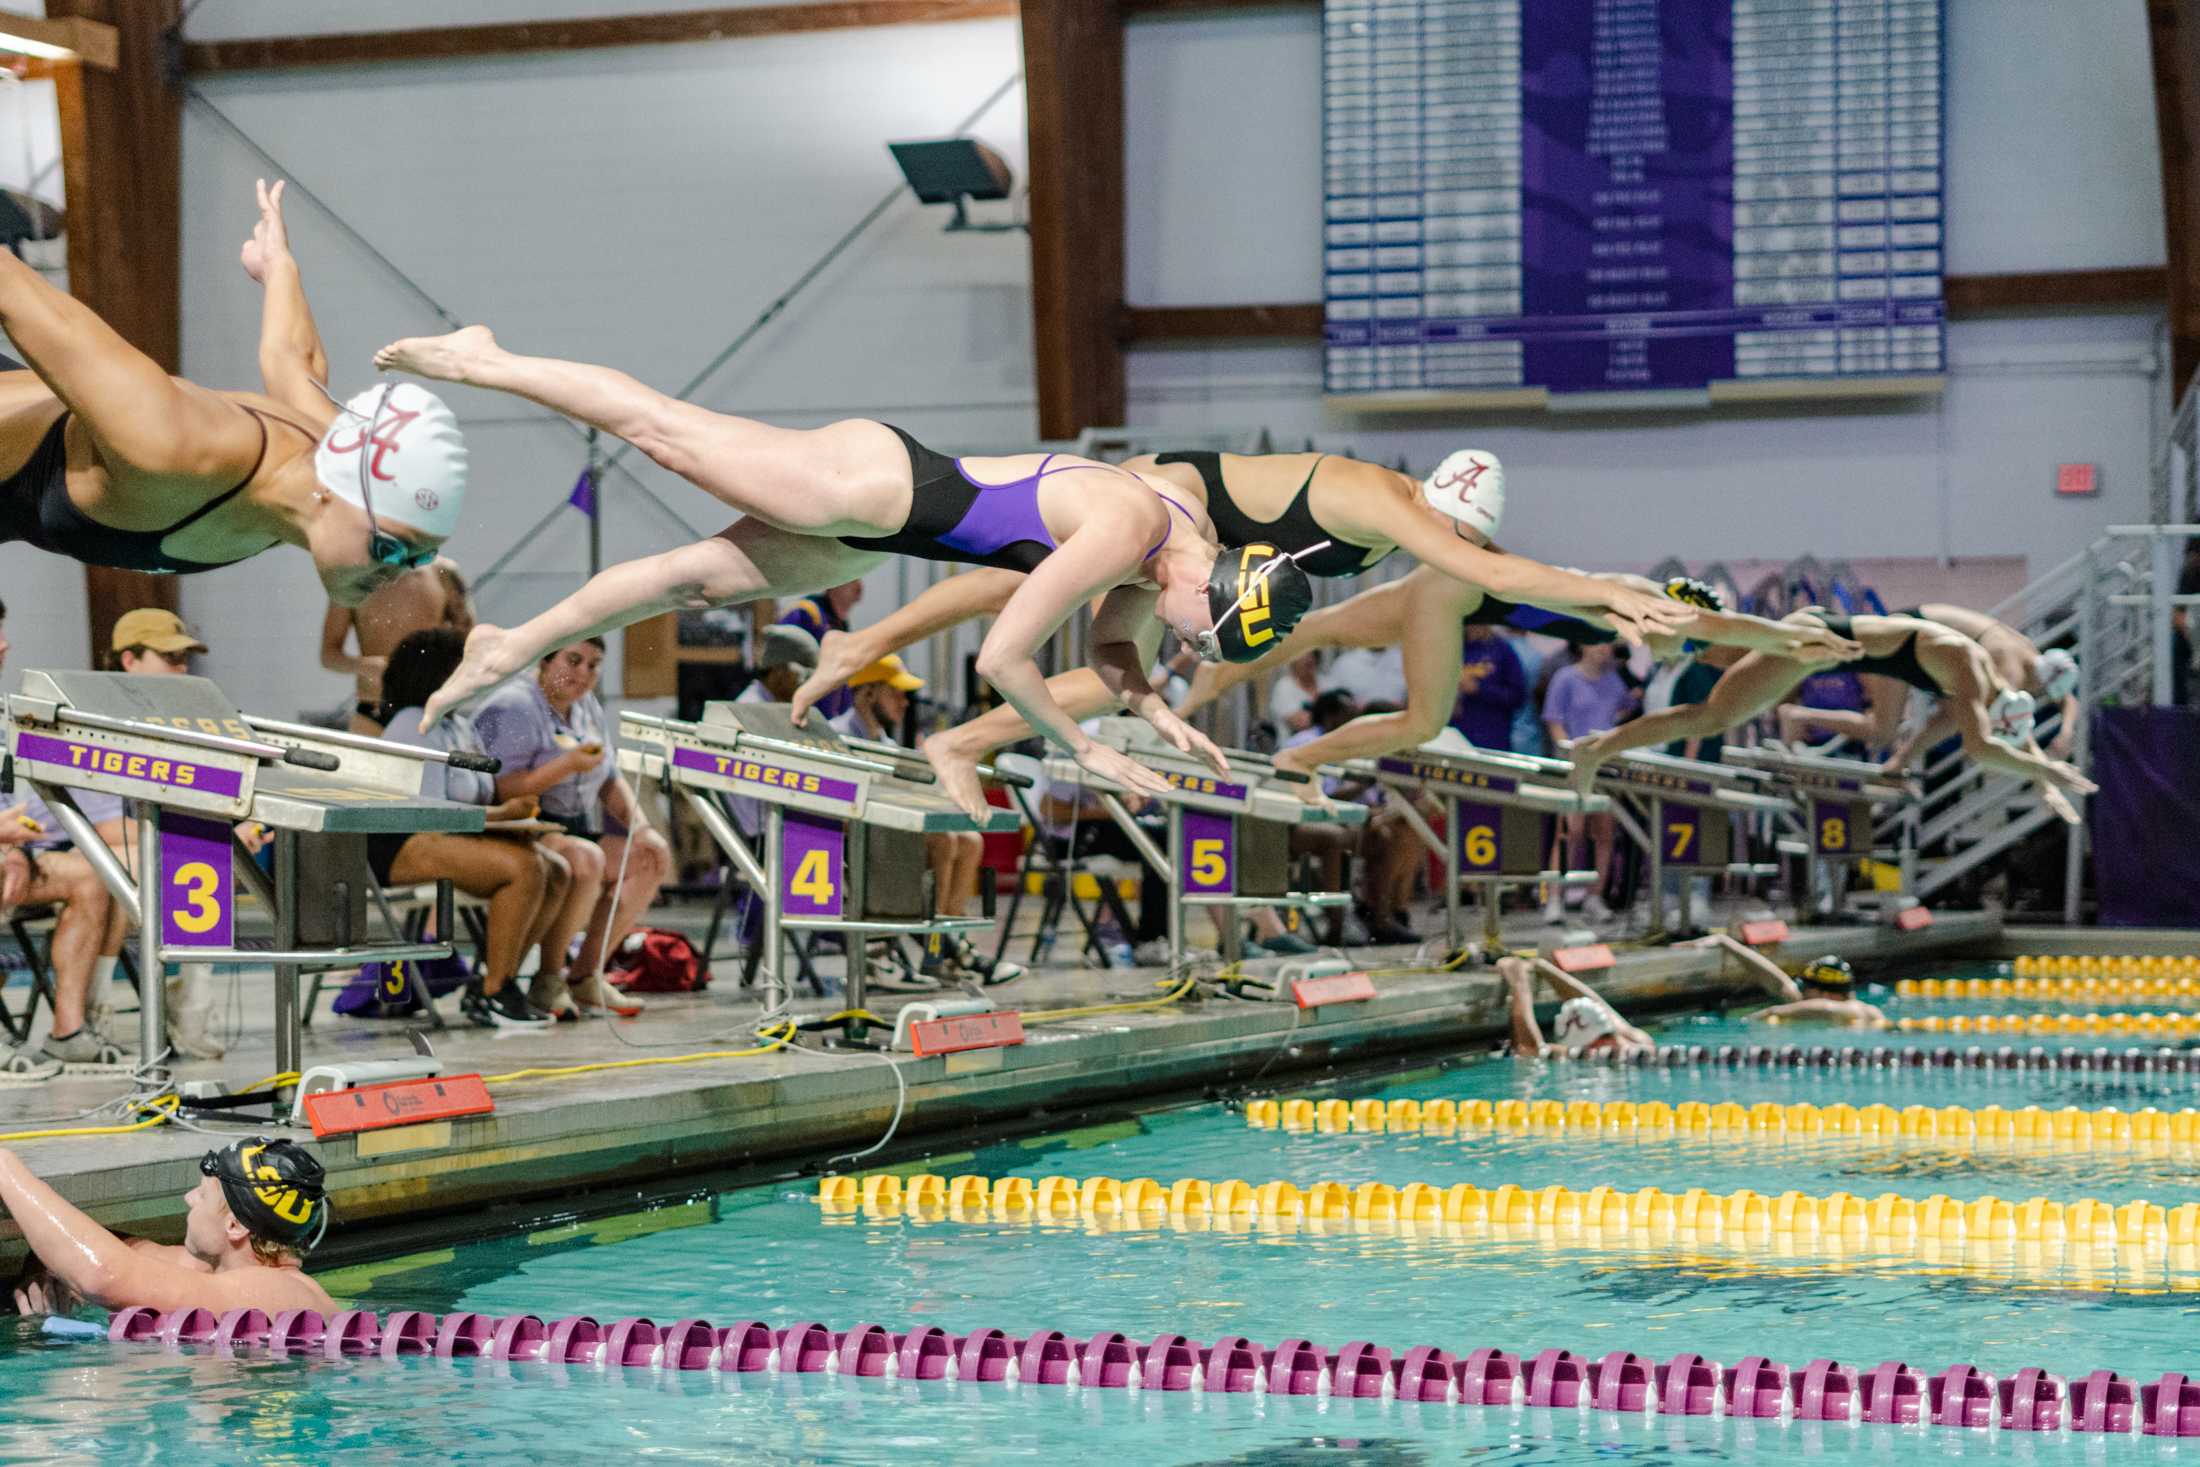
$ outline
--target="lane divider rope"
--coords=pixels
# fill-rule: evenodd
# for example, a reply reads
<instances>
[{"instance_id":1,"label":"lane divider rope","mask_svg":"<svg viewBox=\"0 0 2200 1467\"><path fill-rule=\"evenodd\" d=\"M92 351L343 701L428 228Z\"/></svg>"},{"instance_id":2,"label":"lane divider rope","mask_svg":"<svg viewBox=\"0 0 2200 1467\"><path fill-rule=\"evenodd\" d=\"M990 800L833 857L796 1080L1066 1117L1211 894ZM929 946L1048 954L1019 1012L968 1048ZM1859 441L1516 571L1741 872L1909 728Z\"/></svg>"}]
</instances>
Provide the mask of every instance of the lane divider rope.
<instances>
[{"instance_id":1,"label":"lane divider rope","mask_svg":"<svg viewBox=\"0 0 2200 1467\"><path fill-rule=\"evenodd\" d=\"M2007 965L2007 971L2018 977L2170 976L2200 978L2200 955L2021 955Z\"/></svg>"},{"instance_id":2,"label":"lane divider rope","mask_svg":"<svg viewBox=\"0 0 2200 1467\"><path fill-rule=\"evenodd\" d=\"M1618 1063L1639 1068L1775 1068L1868 1072L1960 1067L1977 1072L2070 1072L2132 1075L2187 1076L2200 1074L2200 1051L2166 1047L2122 1049L2036 1046L2023 1050L2005 1044L1991 1050L1974 1044L1965 1048L1869 1044L1836 1045L1674 1044L1632 1053Z\"/></svg>"},{"instance_id":3,"label":"lane divider rope","mask_svg":"<svg viewBox=\"0 0 2200 1467\"><path fill-rule=\"evenodd\" d=\"M2200 1140L2200 1110L2059 1109L1909 1105L1900 1109L1881 1103L1847 1104L1701 1102L1486 1099L1453 1100L1279 1098L1247 1101L1244 1115L1248 1128L1327 1133L1447 1132L1463 1130L1578 1134L1628 1140L1645 1133L2009 1141L2071 1149L2190 1144Z\"/></svg>"},{"instance_id":4,"label":"lane divider rope","mask_svg":"<svg viewBox=\"0 0 2200 1467\"><path fill-rule=\"evenodd\" d=\"M2064 999L2093 999L2110 1000L2143 997L2200 999L2200 977L2158 976L1961 978L1925 978L1897 980L1892 987L1898 996L1909 998Z\"/></svg>"},{"instance_id":5,"label":"lane divider rope","mask_svg":"<svg viewBox=\"0 0 2200 1467\"><path fill-rule=\"evenodd\" d=\"M2049 1035L2053 1034L2171 1036L2200 1035L2200 1013L2091 1013L2000 1014L1992 1013L1901 1017L1894 1022L1898 1029L1910 1032Z\"/></svg>"},{"instance_id":6,"label":"lane divider rope","mask_svg":"<svg viewBox=\"0 0 2200 1467\"><path fill-rule=\"evenodd\" d=\"M2119 1204L2091 1197L2063 1203L2037 1196L2016 1202L1989 1195L1966 1201L1937 1193L1919 1200L1889 1192L1866 1198L1842 1191L1819 1197L1794 1190L1770 1196L1746 1189L1720 1194L1696 1187L1676 1194L1657 1189L1498 1186L1317 1182L1302 1188L1288 1181L1116 1178L939 1176L878 1173L821 1177L816 1199L826 1213L916 1214L957 1221L1089 1221L1136 1218L1231 1217L1264 1226L1320 1222L1445 1224L1457 1228L1523 1225L1614 1234L1817 1238L1824 1236L1912 1248L1919 1243L2016 1242L2084 1249L2200 1250L2200 1201L2168 1207L2142 1199Z\"/></svg>"},{"instance_id":7,"label":"lane divider rope","mask_svg":"<svg viewBox=\"0 0 2200 1467\"><path fill-rule=\"evenodd\" d=\"M1053 1329L1017 1336L993 1327L955 1336L933 1325L897 1333L873 1323L838 1332L814 1321L779 1328L754 1320L718 1327L695 1317L660 1326L645 1318L568 1317L343 1313L180 1310L129 1308L112 1317L110 1341L339 1359L415 1355L648 1371L829 1374L1107 1389L1305 1395L1520 1408L1945 1426L1959 1428L2183 1437L2200 1435L2200 1381L2176 1371L2144 1384L2107 1369L2065 1378L2032 1366L1998 1378L1969 1363L1929 1372L1894 1359L1862 1368L1823 1358L1795 1368L1760 1355L1730 1365L1688 1352L1664 1361L1620 1350L1597 1357L1557 1348L1518 1353L1487 1346L1458 1354L1425 1344L1400 1351L1356 1340L1333 1351L1299 1337L1269 1347L1240 1336L1202 1342L1167 1332L1145 1342L1110 1330L1081 1339Z\"/></svg>"}]
</instances>

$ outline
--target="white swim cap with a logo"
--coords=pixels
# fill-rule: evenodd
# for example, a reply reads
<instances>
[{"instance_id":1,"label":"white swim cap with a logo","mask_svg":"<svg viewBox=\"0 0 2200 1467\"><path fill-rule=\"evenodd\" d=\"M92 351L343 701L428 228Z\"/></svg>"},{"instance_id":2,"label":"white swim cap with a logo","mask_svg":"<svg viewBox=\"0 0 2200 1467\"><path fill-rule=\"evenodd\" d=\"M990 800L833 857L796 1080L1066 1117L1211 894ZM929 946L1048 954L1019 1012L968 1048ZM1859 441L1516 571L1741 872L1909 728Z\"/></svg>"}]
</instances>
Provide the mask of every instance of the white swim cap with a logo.
<instances>
[{"instance_id":1,"label":"white swim cap with a logo","mask_svg":"<svg viewBox=\"0 0 2200 1467\"><path fill-rule=\"evenodd\" d=\"M2031 738L2035 724L2036 702L2032 695L2026 691L2004 688L1992 701L1989 708L1990 736L1997 740L2014 745L2022 745Z\"/></svg>"},{"instance_id":2,"label":"white swim cap with a logo","mask_svg":"<svg viewBox=\"0 0 2200 1467\"><path fill-rule=\"evenodd\" d=\"M1489 539L1494 538L1503 519L1505 500L1503 468L1495 455L1482 450L1464 449L1452 452L1422 484L1423 499L1435 510Z\"/></svg>"},{"instance_id":3,"label":"white swim cap with a logo","mask_svg":"<svg viewBox=\"0 0 2200 1467\"><path fill-rule=\"evenodd\" d=\"M2063 649L2052 649L2041 654L2035 665L2035 678L2041 684L2045 701L2058 703L2076 691L2080 678L2079 664L2073 654Z\"/></svg>"},{"instance_id":4,"label":"white swim cap with a logo","mask_svg":"<svg viewBox=\"0 0 2200 1467\"><path fill-rule=\"evenodd\" d=\"M315 454L316 479L331 495L364 509L368 508L362 478L371 479L372 515L438 539L450 538L457 526L467 480L468 454L456 417L437 395L406 381L369 388L349 399L320 441Z\"/></svg>"},{"instance_id":5,"label":"white swim cap with a logo","mask_svg":"<svg viewBox=\"0 0 2200 1467\"><path fill-rule=\"evenodd\" d=\"M1557 1042L1563 1046L1577 1050L1583 1049L1600 1038L1617 1033L1617 1019L1608 1007L1590 998L1576 997L1562 1005L1554 1021L1554 1032Z\"/></svg>"}]
</instances>

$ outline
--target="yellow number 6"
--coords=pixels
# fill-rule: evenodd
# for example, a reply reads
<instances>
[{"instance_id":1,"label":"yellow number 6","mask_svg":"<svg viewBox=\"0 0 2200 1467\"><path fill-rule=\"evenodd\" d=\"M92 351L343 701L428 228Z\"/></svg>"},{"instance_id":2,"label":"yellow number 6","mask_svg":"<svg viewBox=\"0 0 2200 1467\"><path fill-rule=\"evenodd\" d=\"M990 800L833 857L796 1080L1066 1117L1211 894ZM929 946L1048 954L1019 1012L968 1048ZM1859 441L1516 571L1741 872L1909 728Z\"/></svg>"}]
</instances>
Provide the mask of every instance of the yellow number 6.
<instances>
[{"instance_id":1,"label":"yellow number 6","mask_svg":"<svg viewBox=\"0 0 2200 1467\"><path fill-rule=\"evenodd\" d=\"M1464 846L1468 864L1477 868L1485 868L1496 864L1498 853L1494 828L1488 825L1475 825L1466 830Z\"/></svg>"},{"instance_id":2,"label":"yellow number 6","mask_svg":"<svg viewBox=\"0 0 2200 1467\"><path fill-rule=\"evenodd\" d=\"M1191 855L1191 874L1194 884L1203 887L1214 887L1223 884L1227 877L1227 864L1223 853L1224 843L1220 838L1203 838L1193 840Z\"/></svg>"},{"instance_id":3,"label":"yellow number 6","mask_svg":"<svg viewBox=\"0 0 2200 1467\"><path fill-rule=\"evenodd\" d=\"M177 926L188 933L203 934L212 930L222 917L221 907L215 895L219 888L219 877L213 866L204 862L191 862L181 866L171 875L171 885L184 889L184 899L189 905L189 911L178 910L172 914Z\"/></svg>"},{"instance_id":4,"label":"yellow number 6","mask_svg":"<svg viewBox=\"0 0 2200 1467\"><path fill-rule=\"evenodd\" d=\"M821 849L814 849L804 853L790 883L790 891L795 895L807 897L820 904L831 903L835 892L828 851Z\"/></svg>"}]
</instances>

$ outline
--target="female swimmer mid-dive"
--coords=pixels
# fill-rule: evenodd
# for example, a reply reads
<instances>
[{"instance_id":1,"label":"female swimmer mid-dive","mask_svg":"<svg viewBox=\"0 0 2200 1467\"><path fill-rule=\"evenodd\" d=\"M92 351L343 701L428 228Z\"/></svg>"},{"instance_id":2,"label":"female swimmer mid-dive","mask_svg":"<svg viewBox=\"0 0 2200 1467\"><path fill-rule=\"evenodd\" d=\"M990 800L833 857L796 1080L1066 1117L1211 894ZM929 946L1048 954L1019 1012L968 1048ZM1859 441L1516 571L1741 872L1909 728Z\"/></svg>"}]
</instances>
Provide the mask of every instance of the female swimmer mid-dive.
<instances>
[{"instance_id":1,"label":"female swimmer mid-dive","mask_svg":"<svg viewBox=\"0 0 2200 1467\"><path fill-rule=\"evenodd\" d=\"M861 577L890 554L1008 568L1024 574L981 647L976 667L1031 724L1097 776L1152 795L1170 788L1157 774L1086 735L1052 697L1035 655L1061 625L1094 596L1104 597L1091 631L1093 667L1107 688L1176 747L1226 769L1220 750L1172 713L1145 675L1159 620L1206 658L1255 658L1291 629L1312 601L1305 573L1271 544L1218 547L1208 517L1187 508L1166 482L1070 455L1030 454L955 460L933 453L896 427L853 419L812 430L782 429L674 400L611 368L510 354L478 325L443 337L399 341L376 355L380 367L514 393L619 436L745 516L714 537L606 570L556 607L513 629L479 626L468 639L465 663L427 708L430 721L568 643L666 611L802 593ZM981 815L982 796L964 806Z\"/></svg>"},{"instance_id":2,"label":"female swimmer mid-dive","mask_svg":"<svg viewBox=\"0 0 2200 1467\"><path fill-rule=\"evenodd\" d=\"M213 391L169 375L86 307L58 290L10 252L0 249L0 324L30 366L0 357L0 540L19 541L84 563L152 573L195 573L232 565L282 543L308 549L330 600L350 607L410 568L429 564L457 524L466 481L466 450L454 416L436 396L412 384L373 387L340 406L326 393L327 365L281 216L283 184L259 182L259 221L241 253L244 270L265 290L259 357L266 393Z\"/></svg>"}]
</instances>

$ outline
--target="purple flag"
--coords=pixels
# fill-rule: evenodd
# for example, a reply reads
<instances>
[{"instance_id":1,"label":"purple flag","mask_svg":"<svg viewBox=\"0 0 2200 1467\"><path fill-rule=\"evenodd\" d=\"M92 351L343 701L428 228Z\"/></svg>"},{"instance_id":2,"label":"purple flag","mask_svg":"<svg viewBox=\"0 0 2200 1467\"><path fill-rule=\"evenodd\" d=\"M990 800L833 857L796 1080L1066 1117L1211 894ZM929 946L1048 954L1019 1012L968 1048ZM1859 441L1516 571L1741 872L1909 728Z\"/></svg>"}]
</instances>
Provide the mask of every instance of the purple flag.
<instances>
[{"instance_id":1,"label":"purple flag","mask_svg":"<svg viewBox=\"0 0 2200 1467\"><path fill-rule=\"evenodd\" d=\"M568 504L580 510L593 519L597 512L596 484L592 470L583 469L568 497Z\"/></svg>"}]
</instances>

